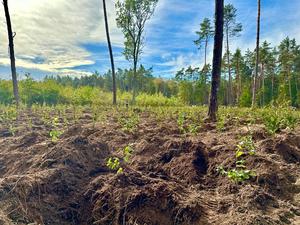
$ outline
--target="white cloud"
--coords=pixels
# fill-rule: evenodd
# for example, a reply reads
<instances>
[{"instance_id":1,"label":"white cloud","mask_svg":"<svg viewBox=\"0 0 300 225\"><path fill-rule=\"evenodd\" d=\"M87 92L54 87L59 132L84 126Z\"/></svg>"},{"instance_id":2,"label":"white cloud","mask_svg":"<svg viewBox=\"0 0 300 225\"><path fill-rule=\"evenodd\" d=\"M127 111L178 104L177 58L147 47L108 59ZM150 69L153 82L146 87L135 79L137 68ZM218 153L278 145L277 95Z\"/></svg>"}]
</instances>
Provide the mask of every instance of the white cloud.
<instances>
[{"instance_id":1,"label":"white cloud","mask_svg":"<svg viewBox=\"0 0 300 225\"><path fill-rule=\"evenodd\" d=\"M90 53L81 45L89 43L106 43L106 39L104 27L103 12L101 1L95 0L74 0L70 1L60 0L15 0L9 2L13 28L17 34L15 38L15 47L17 62L17 66L30 69L37 69L49 72L55 72L60 73L65 71L72 72L77 71L66 69L78 66L95 64ZM112 0L108 0L107 4L112 41L114 45L121 46L123 41L121 32L116 28L115 19L114 4ZM0 30L0 64L5 65L9 65L8 57L6 27L3 11L0 16L1 25ZM44 59L35 64L35 58Z\"/></svg>"},{"instance_id":2,"label":"white cloud","mask_svg":"<svg viewBox=\"0 0 300 225\"><path fill-rule=\"evenodd\" d=\"M17 66L30 70L34 69L51 73L70 74L80 75L84 72L71 67L94 65L96 60L101 62L101 70L109 69L109 61L107 52L100 52L96 54L84 48L83 44L99 43L106 44L103 16L102 0L11 0L9 2L14 31L16 31L15 48L17 59ZM195 31L199 28L199 24L204 17L213 17L214 11L214 1L210 0L160 0L154 15L146 26L146 42L141 62L147 66L154 66L156 75L174 72L189 65L200 68L203 64L203 50L198 51L192 42L196 38ZM266 39L275 46L286 36L294 37L300 42L300 29L297 23L300 17L300 11L294 10L300 7L300 0L292 0L288 3L284 3L280 0L274 0L271 5L269 0L262 2L268 6L262 8L262 41ZM230 41L232 52L238 47L243 50L255 48L256 18L256 4L251 1L229 0L225 3L233 3L238 10L238 20L243 23L244 30L241 36ZM3 9L0 8L0 67L9 66L8 48L5 19ZM123 47L123 36L116 26L115 19L114 0L107 0L107 4L112 42L114 46ZM115 52L116 65L123 68L128 66L120 52ZM208 62L212 61L212 45L209 49Z\"/></svg>"}]
</instances>

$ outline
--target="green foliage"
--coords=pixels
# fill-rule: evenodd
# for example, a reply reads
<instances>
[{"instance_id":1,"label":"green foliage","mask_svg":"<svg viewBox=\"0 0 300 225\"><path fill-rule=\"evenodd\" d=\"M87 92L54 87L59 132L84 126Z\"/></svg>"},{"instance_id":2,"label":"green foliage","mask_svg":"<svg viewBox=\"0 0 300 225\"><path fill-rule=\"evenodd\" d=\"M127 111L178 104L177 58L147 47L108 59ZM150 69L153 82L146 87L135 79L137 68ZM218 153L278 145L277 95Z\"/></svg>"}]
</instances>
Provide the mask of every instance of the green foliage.
<instances>
[{"instance_id":1,"label":"green foliage","mask_svg":"<svg viewBox=\"0 0 300 225\"><path fill-rule=\"evenodd\" d=\"M274 134L279 131L283 129L289 128L290 129L294 129L296 125L299 121L299 117L296 115L294 110L286 108L281 108L277 109L273 108L272 109L265 111L262 117L264 124L266 128L270 134Z\"/></svg>"},{"instance_id":2,"label":"green foliage","mask_svg":"<svg viewBox=\"0 0 300 225\"><path fill-rule=\"evenodd\" d=\"M125 131L130 132L134 132L136 129L139 123L139 116L133 113L132 115L128 116L120 117L119 119L119 123L122 127L122 130Z\"/></svg>"},{"instance_id":3,"label":"green foliage","mask_svg":"<svg viewBox=\"0 0 300 225\"><path fill-rule=\"evenodd\" d=\"M144 93L142 93L138 95L136 99L136 104L140 106L147 107L152 107L171 106L183 106L183 105L179 99L175 97L171 97L169 98L162 95L161 93L153 95L149 95Z\"/></svg>"},{"instance_id":4,"label":"green foliage","mask_svg":"<svg viewBox=\"0 0 300 225\"><path fill-rule=\"evenodd\" d=\"M235 182L243 182L252 178L252 177L256 177L256 173L254 171L250 170L238 169L234 169L227 171L222 167L218 167L217 171L222 175L224 175L228 177L231 180Z\"/></svg>"},{"instance_id":5,"label":"green foliage","mask_svg":"<svg viewBox=\"0 0 300 225\"><path fill-rule=\"evenodd\" d=\"M11 123L9 126L9 130L10 134L13 134L11 135L15 136L17 130Z\"/></svg>"},{"instance_id":6,"label":"green foliage","mask_svg":"<svg viewBox=\"0 0 300 225\"><path fill-rule=\"evenodd\" d=\"M196 135L197 134L199 130L199 126L198 126L195 124L189 124L188 127L188 133L190 133L194 135Z\"/></svg>"},{"instance_id":7,"label":"green foliage","mask_svg":"<svg viewBox=\"0 0 300 225\"><path fill-rule=\"evenodd\" d=\"M12 104L14 98L13 97L13 92L12 88L11 81L6 81L0 80L0 103L7 105L8 104Z\"/></svg>"},{"instance_id":8,"label":"green foliage","mask_svg":"<svg viewBox=\"0 0 300 225\"><path fill-rule=\"evenodd\" d=\"M203 22L200 25L200 31L197 31L196 34L200 37L195 41L194 42L199 48L202 47L203 44L208 44L205 42L208 42L210 38L212 38L214 34L214 30L211 24L211 22L209 18L204 18Z\"/></svg>"},{"instance_id":9,"label":"green foliage","mask_svg":"<svg viewBox=\"0 0 300 225\"><path fill-rule=\"evenodd\" d=\"M51 138L52 142L56 143L56 141L57 143L60 137L63 133L63 132L58 129L59 124L59 120L58 118L54 118L52 122L53 129L49 132L49 134Z\"/></svg>"},{"instance_id":10,"label":"green foliage","mask_svg":"<svg viewBox=\"0 0 300 225\"><path fill-rule=\"evenodd\" d=\"M134 151L134 150L131 145L128 145L128 146L124 148L123 154L124 156L123 158L126 163L128 163Z\"/></svg>"},{"instance_id":11,"label":"green foliage","mask_svg":"<svg viewBox=\"0 0 300 225\"><path fill-rule=\"evenodd\" d=\"M141 53L141 49L143 45L143 37L142 37L146 21L150 19L152 15L157 4L158 0L145 0L141 1L137 0L126 0L124 1L117 1L116 5L117 21L117 26L122 29L122 31L125 37L125 47L124 54L127 60L134 60L136 63Z\"/></svg>"},{"instance_id":12,"label":"green foliage","mask_svg":"<svg viewBox=\"0 0 300 225\"><path fill-rule=\"evenodd\" d=\"M190 115L189 118L190 116L189 120L186 112L180 112L178 115L177 121L178 127L181 133L186 134L191 134L196 135L198 132L200 125L199 127L198 123L191 121L197 119L192 117L194 116Z\"/></svg>"},{"instance_id":13,"label":"green foliage","mask_svg":"<svg viewBox=\"0 0 300 225\"><path fill-rule=\"evenodd\" d=\"M256 148L251 135L247 135L249 136L242 137L236 147L236 152L235 156L236 160L235 167L234 169L226 170L225 170L223 166L218 166L217 170L221 175L226 176L231 180L235 182L242 182L251 179L251 178L256 176L256 174L254 171L247 169L245 157L248 156L254 156L256 152Z\"/></svg>"},{"instance_id":14,"label":"green foliage","mask_svg":"<svg viewBox=\"0 0 300 225\"><path fill-rule=\"evenodd\" d=\"M179 129L182 133L186 133L185 126L185 115L184 113L180 113L178 116L177 122Z\"/></svg>"},{"instance_id":15,"label":"green foliage","mask_svg":"<svg viewBox=\"0 0 300 225\"><path fill-rule=\"evenodd\" d=\"M255 155L256 148L254 143L253 140L252 136L248 135L249 136L242 137L240 141L237 146L236 151L236 158L239 158L244 155Z\"/></svg>"},{"instance_id":16,"label":"green foliage","mask_svg":"<svg viewBox=\"0 0 300 225\"><path fill-rule=\"evenodd\" d=\"M108 168L112 170L117 170L117 172L120 168L120 162L119 158L115 157L111 158L108 158L108 159L106 164Z\"/></svg>"},{"instance_id":17,"label":"green foliage","mask_svg":"<svg viewBox=\"0 0 300 225\"><path fill-rule=\"evenodd\" d=\"M221 132L225 130L225 127L226 119L224 115L220 115L222 116L219 116L217 123L217 127L216 127L219 132Z\"/></svg>"},{"instance_id":18,"label":"green foliage","mask_svg":"<svg viewBox=\"0 0 300 225\"><path fill-rule=\"evenodd\" d=\"M62 132L58 130L51 130L49 134L51 138L52 142L56 143L59 139L59 138L62 134Z\"/></svg>"},{"instance_id":19,"label":"green foliage","mask_svg":"<svg viewBox=\"0 0 300 225\"><path fill-rule=\"evenodd\" d=\"M111 157L107 159L106 166L110 169L118 172L116 173L118 174L123 173L124 170L123 169L121 166L121 163L119 158L117 157ZM133 150L132 145L129 145L125 147L123 151L123 160L125 163L129 163L130 161L130 159L134 151L134 148Z\"/></svg>"},{"instance_id":20,"label":"green foliage","mask_svg":"<svg viewBox=\"0 0 300 225\"><path fill-rule=\"evenodd\" d=\"M224 24L225 32L228 32L229 37L234 37L239 35L239 34L242 30L242 24L236 22L237 14L237 9L231 4L227 4L224 8Z\"/></svg>"}]
</instances>

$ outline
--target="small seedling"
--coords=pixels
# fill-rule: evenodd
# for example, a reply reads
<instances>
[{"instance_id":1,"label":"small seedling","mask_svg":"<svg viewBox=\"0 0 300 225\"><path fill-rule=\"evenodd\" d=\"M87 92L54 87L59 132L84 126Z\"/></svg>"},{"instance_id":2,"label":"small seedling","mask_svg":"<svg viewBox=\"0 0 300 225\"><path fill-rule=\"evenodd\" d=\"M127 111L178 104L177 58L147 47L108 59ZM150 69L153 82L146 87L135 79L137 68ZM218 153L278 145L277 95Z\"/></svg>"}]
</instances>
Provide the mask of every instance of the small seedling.
<instances>
[{"instance_id":1,"label":"small seedling","mask_svg":"<svg viewBox=\"0 0 300 225\"><path fill-rule=\"evenodd\" d=\"M251 170L241 169L234 169L227 171L221 166L217 168L217 173L218 171L221 175L226 176L231 180L235 182L242 182L251 179L251 178L256 176L256 174L255 172Z\"/></svg>"},{"instance_id":2,"label":"small seedling","mask_svg":"<svg viewBox=\"0 0 300 225\"><path fill-rule=\"evenodd\" d=\"M51 132L50 130L50 134L49 132L52 142L56 143L57 141L58 143L59 138L62 134L64 132L62 132L58 130L52 130Z\"/></svg>"},{"instance_id":3,"label":"small seedling","mask_svg":"<svg viewBox=\"0 0 300 225\"><path fill-rule=\"evenodd\" d=\"M108 168L112 170L117 171L117 174L123 173L123 169L120 165L120 159L117 157L111 157L107 159L107 163L106 164ZM123 160L125 163L129 163L130 161L130 159L134 151L134 148L133 150L132 145L129 145L125 147L123 151Z\"/></svg>"},{"instance_id":4,"label":"small seedling","mask_svg":"<svg viewBox=\"0 0 300 225\"><path fill-rule=\"evenodd\" d=\"M240 158L242 156L247 154L252 156L255 155L256 151L256 148L254 143L253 140L252 136L248 135L250 136L243 137L238 144L236 150L236 158Z\"/></svg>"},{"instance_id":5,"label":"small seedling","mask_svg":"<svg viewBox=\"0 0 300 225\"><path fill-rule=\"evenodd\" d=\"M60 137L63 133L63 132L58 129L59 124L59 120L58 118L54 118L52 122L52 125L54 129L50 131L49 135L50 135L52 142L56 143L56 141L57 143Z\"/></svg>"},{"instance_id":6,"label":"small seedling","mask_svg":"<svg viewBox=\"0 0 300 225\"><path fill-rule=\"evenodd\" d=\"M256 151L256 148L251 135L247 135L249 136L242 137L239 143L237 144L235 156L236 159L235 168L230 170L226 171L222 165L217 168L217 172L224 176L226 176L231 180L235 182L242 182L251 179L251 178L256 176L255 172L251 170L247 169L246 163L245 156L251 156L255 155Z\"/></svg>"},{"instance_id":7,"label":"small seedling","mask_svg":"<svg viewBox=\"0 0 300 225\"><path fill-rule=\"evenodd\" d=\"M9 126L9 131L12 135L13 136L17 135L16 134L17 129L11 124Z\"/></svg>"},{"instance_id":8,"label":"small seedling","mask_svg":"<svg viewBox=\"0 0 300 225\"><path fill-rule=\"evenodd\" d=\"M132 155L134 150L133 149L131 145L127 145L129 146L125 147L123 152L124 156L123 158L126 163L128 163Z\"/></svg>"},{"instance_id":9,"label":"small seedling","mask_svg":"<svg viewBox=\"0 0 300 225\"><path fill-rule=\"evenodd\" d=\"M122 117L119 119L119 123L122 127L122 129L123 131L134 132L136 129L139 123L139 117L136 115L132 115L132 116L125 118L127 117Z\"/></svg>"},{"instance_id":10,"label":"small seedling","mask_svg":"<svg viewBox=\"0 0 300 225\"><path fill-rule=\"evenodd\" d=\"M120 162L119 158L115 157L112 158L111 156L110 159L109 157L106 164L108 168L112 170L116 170L119 171L120 167Z\"/></svg>"},{"instance_id":11,"label":"small seedling","mask_svg":"<svg viewBox=\"0 0 300 225\"><path fill-rule=\"evenodd\" d=\"M196 135L198 132L199 128L200 127L195 124L189 124L188 127L188 132L194 135Z\"/></svg>"},{"instance_id":12,"label":"small seedling","mask_svg":"<svg viewBox=\"0 0 300 225\"><path fill-rule=\"evenodd\" d=\"M185 126L184 128L185 120L185 115L184 113L180 113L178 117L177 122L179 129L181 132L182 133L186 133Z\"/></svg>"}]
</instances>

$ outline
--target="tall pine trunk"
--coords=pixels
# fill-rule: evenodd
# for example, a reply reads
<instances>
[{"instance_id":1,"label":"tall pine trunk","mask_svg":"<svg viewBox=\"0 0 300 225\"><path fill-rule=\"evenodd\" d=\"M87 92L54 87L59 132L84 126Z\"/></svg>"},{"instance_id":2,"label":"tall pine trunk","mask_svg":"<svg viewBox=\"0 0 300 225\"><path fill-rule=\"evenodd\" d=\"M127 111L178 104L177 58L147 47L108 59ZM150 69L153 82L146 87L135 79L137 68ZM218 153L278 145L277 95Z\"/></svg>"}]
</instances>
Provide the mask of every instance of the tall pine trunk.
<instances>
[{"instance_id":1,"label":"tall pine trunk","mask_svg":"<svg viewBox=\"0 0 300 225\"><path fill-rule=\"evenodd\" d=\"M240 71L240 61L239 59L237 60L236 71L237 86L237 90L236 103L239 104L240 102L240 98L242 90L242 83Z\"/></svg>"},{"instance_id":2,"label":"tall pine trunk","mask_svg":"<svg viewBox=\"0 0 300 225\"><path fill-rule=\"evenodd\" d=\"M290 104L293 105L293 101L292 90L292 85L291 81L292 77L291 79L291 72L289 68L288 70L288 80L289 92L290 100Z\"/></svg>"},{"instance_id":3,"label":"tall pine trunk","mask_svg":"<svg viewBox=\"0 0 300 225\"><path fill-rule=\"evenodd\" d=\"M259 66L259 59L260 55L259 54L260 36L260 25L261 7L261 0L258 0L258 8L257 25L257 30L256 47L256 67L253 79L252 96L252 107L255 107L256 103L256 99L257 85L258 72Z\"/></svg>"},{"instance_id":4,"label":"tall pine trunk","mask_svg":"<svg viewBox=\"0 0 300 225\"><path fill-rule=\"evenodd\" d=\"M262 66L261 73L261 77L262 83L261 81L262 89L262 105L264 108L265 102L265 79L264 68L264 64L262 63L261 67Z\"/></svg>"},{"instance_id":5,"label":"tall pine trunk","mask_svg":"<svg viewBox=\"0 0 300 225\"><path fill-rule=\"evenodd\" d=\"M205 60L204 63L205 61L204 66L205 68L207 64L207 54L208 42L208 38L206 38L205 43Z\"/></svg>"},{"instance_id":6,"label":"tall pine trunk","mask_svg":"<svg viewBox=\"0 0 300 225\"><path fill-rule=\"evenodd\" d=\"M113 89L113 105L115 105L117 104L117 100L116 79L115 68L114 64L114 60L112 48L110 37L108 22L106 6L106 2L107 1L103 0L103 7L105 23L106 33L108 46L110 57L112 73Z\"/></svg>"},{"instance_id":7,"label":"tall pine trunk","mask_svg":"<svg viewBox=\"0 0 300 225\"><path fill-rule=\"evenodd\" d=\"M271 89L272 103L274 100L274 87L275 79L275 75L276 74L272 73L272 80Z\"/></svg>"},{"instance_id":8,"label":"tall pine trunk","mask_svg":"<svg viewBox=\"0 0 300 225\"><path fill-rule=\"evenodd\" d=\"M209 109L208 116L210 121L216 121L217 119L218 103L218 93L220 81L221 71L222 59L223 37L224 15L224 0L215 0L215 26L214 47L213 60L212 81Z\"/></svg>"},{"instance_id":9,"label":"tall pine trunk","mask_svg":"<svg viewBox=\"0 0 300 225\"><path fill-rule=\"evenodd\" d=\"M15 61L14 44L14 35L12 31L12 28L10 16L8 5L8 0L3 0L4 9L5 13L7 27L9 44L9 48L11 65L12 78L13 86L13 90L14 96L16 103L17 106L19 106L19 98L18 83L17 78Z\"/></svg>"},{"instance_id":10,"label":"tall pine trunk","mask_svg":"<svg viewBox=\"0 0 300 225\"><path fill-rule=\"evenodd\" d=\"M137 92L136 88L137 90L137 61L138 60L134 59L134 63L133 74L133 81L132 86L133 92L132 99L132 103L135 104Z\"/></svg>"},{"instance_id":11,"label":"tall pine trunk","mask_svg":"<svg viewBox=\"0 0 300 225\"><path fill-rule=\"evenodd\" d=\"M232 78L231 71L230 54L229 37L229 32L227 28L226 33L226 42L227 48L226 46L227 52L227 57L228 73L228 78L229 80L228 79L227 96L227 103L230 105L232 105Z\"/></svg>"}]
</instances>

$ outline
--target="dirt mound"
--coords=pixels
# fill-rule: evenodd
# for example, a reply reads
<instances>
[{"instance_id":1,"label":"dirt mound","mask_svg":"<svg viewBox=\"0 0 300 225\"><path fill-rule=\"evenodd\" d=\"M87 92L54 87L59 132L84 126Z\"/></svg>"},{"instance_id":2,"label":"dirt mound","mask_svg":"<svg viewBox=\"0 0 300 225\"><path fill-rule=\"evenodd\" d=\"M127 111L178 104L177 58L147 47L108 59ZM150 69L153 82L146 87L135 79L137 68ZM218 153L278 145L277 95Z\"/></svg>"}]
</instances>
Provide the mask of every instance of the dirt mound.
<instances>
[{"instance_id":1,"label":"dirt mound","mask_svg":"<svg viewBox=\"0 0 300 225\"><path fill-rule=\"evenodd\" d=\"M94 207L92 211L93 219L89 224L132 224L152 224L205 224L207 222L203 207L200 205L201 199L200 195L175 182L167 182L158 178L147 177L135 171L114 176L110 180L105 180L102 187L98 189L96 193L92 196L92 200Z\"/></svg>"},{"instance_id":2,"label":"dirt mound","mask_svg":"<svg viewBox=\"0 0 300 225\"><path fill-rule=\"evenodd\" d=\"M129 132L121 129L116 119L106 124L93 124L90 117L85 115L82 122L68 128L56 143L51 140L48 128L39 128L30 132L21 132L16 135L0 136L0 224L43 224L78 225L82 224L143 225L251 225L300 224L300 169L299 164L300 134L297 130L292 133L283 133L271 138L258 126L253 136L257 150L256 155L247 159L247 168L256 172L256 177L242 183L234 182L216 172L221 164L227 169L233 169L236 163L235 147L239 141L241 129L230 125L226 132L220 133L214 128L202 131L196 135L181 135L176 126L176 122L164 123L160 126L153 122L153 118L143 117L137 131ZM124 172L118 174L107 167L106 162L109 157L118 157ZM128 163L122 158L125 146L131 146L134 150Z\"/></svg>"}]
</instances>

